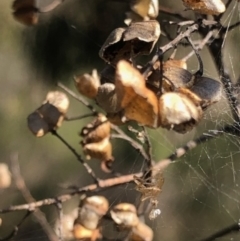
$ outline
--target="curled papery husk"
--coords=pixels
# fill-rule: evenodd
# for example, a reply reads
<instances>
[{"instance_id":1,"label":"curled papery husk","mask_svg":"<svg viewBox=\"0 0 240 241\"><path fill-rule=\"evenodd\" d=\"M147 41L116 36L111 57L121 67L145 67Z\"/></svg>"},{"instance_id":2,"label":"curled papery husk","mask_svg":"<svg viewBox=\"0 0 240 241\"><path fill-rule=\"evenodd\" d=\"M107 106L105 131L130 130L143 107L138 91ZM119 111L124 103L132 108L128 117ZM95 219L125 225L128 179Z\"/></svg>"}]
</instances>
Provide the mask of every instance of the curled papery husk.
<instances>
[{"instance_id":1,"label":"curled papery husk","mask_svg":"<svg viewBox=\"0 0 240 241\"><path fill-rule=\"evenodd\" d=\"M226 8L224 4L221 0L182 0L184 5L188 8L199 13L203 14L218 15L226 11Z\"/></svg>"},{"instance_id":2,"label":"curled papery husk","mask_svg":"<svg viewBox=\"0 0 240 241\"><path fill-rule=\"evenodd\" d=\"M32 26L30 25L34 25L38 23L39 14L38 13L38 9L36 6L36 1L34 0L15 0L13 3L12 7L13 11L13 15L16 20L25 25Z\"/></svg>"},{"instance_id":3,"label":"curled papery husk","mask_svg":"<svg viewBox=\"0 0 240 241\"><path fill-rule=\"evenodd\" d=\"M102 238L102 236L99 229L91 230L86 228L80 224L78 223L76 223L73 228L73 237L77 240L94 241L95 241Z\"/></svg>"},{"instance_id":4,"label":"curled papery husk","mask_svg":"<svg viewBox=\"0 0 240 241\"><path fill-rule=\"evenodd\" d=\"M80 209L78 218L78 222L86 228L91 230L95 230L97 228L99 221L102 217L104 215L107 213L109 206L108 200L105 197L101 196L93 196L85 198Z\"/></svg>"},{"instance_id":5,"label":"curled papery husk","mask_svg":"<svg viewBox=\"0 0 240 241\"><path fill-rule=\"evenodd\" d=\"M56 129L56 128L60 127L64 119L64 116L59 111L56 107L48 103L46 103L40 107L34 112L29 115L27 119L28 125L28 127L33 134L38 137L44 136L46 134L51 131Z\"/></svg>"},{"instance_id":6,"label":"curled papery husk","mask_svg":"<svg viewBox=\"0 0 240 241\"><path fill-rule=\"evenodd\" d=\"M113 220L120 228L125 229L131 229L131 228L136 226L139 222L139 218L138 218L136 209L134 205L129 203L121 203L115 206L114 206L110 212L111 216Z\"/></svg>"},{"instance_id":7,"label":"curled papery husk","mask_svg":"<svg viewBox=\"0 0 240 241\"><path fill-rule=\"evenodd\" d=\"M79 76L74 77L76 87L79 92L80 93L85 96L89 98L94 99L95 98L97 94L98 88L100 85L100 80L96 70L92 70L92 75L86 74Z\"/></svg>"},{"instance_id":8,"label":"curled papery husk","mask_svg":"<svg viewBox=\"0 0 240 241\"><path fill-rule=\"evenodd\" d=\"M125 43L122 39L122 35L126 28L118 28L114 30L113 30L108 37L102 46L100 50L99 55L102 59L108 63L115 65L118 60L123 59L130 59L131 55L131 43Z\"/></svg>"},{"instance_id":9,"label":"curled papery husk","mask_svg":"<svg viewBox=\"0 0 240 241\"><path fill-rule=\"evenodd\" d=\"M143 222L139 222L137 226L133 227L132 231L130 235L130 240L133 241L152 241L153 237L153 230L148 226L144 223Z\"/></svg>"},{"instance_id":10,"label":"curled papery husk","mask_svg":"<svg viewBox=\"0 0 240 241\"><path fill-rule=\"evenodd\" d=\"M150 54L156 43L159 37L161 32L159 23L157 21L153 20L148 20L150 21L138 22L132 22L123 34L123 41L127 42L131 40L132 46L131 52L135 57L139 54L146 54L146 55Z\"/></svg>"},{"instance_id":11,"label":"curled papery husk","mask_svg":"<svg viewBox=\"0 0 240 241\"><path fill-rule=\"evenodd\" d=\"M146 125L150 127L157 127L158 105L158 101L156 95L150 90L146 87L144 78L143 77L138 70L131 66L127 61L121 61L117 64L115 86L116 84L116 92L118 100L121 104L121 108L123 109L123 113L124 117L128 120L133 120L139 123L139 124Z\"/></svg>"},{"instance_id":12,"label":"curled papery husk","mask_svg":"<svg viewBox=\"0 0 240 241\"><path fill-rule=\"evenodd\" d=\"M149 20L151 21L137 22L132 23L126 28L118 28L111 32L109 36L101 48L99 53L100 57L108 63L115 65L118 61L123 59L128 61L135 56L145 54L149 54L152 50L158 39L160 35L160 26L158 22L154 20Z\"/></svg>"},{"instance_id":13,"label":"curled papery husk","mask_svg":"<svg viewBox=\"0 0 240 241\"><path fill-rule=\"evenodd\" d=\"M196 105L193 101L184 94L180 93L175 93L169 92L162 95L159 100L159 126L169 129L173 129L178 132L183 133L184 133L192 129L202 117L202 111L201 107Z\"/></svg>"},{"instance_id":14,"label":"curled papery husk","mask_svg":"<svg viewBox=\"0 0 240 241\"><path fill-rule=\"evenodd\" d=\"M83 151L86 156L87 159L94 158L102 161L109 160L113 160L112 153L112 146L110 140L109 142L109 138L106 138L102 140L103 141L93 143L89 143L83 146Z\"/></svg>"},{"instance_id":15,"label":"curled papery husk","mask_svg":"<svg viewBox=\"0 0 240 241\"><path fill-rule=\"evenodd\" d=\"M121 106L117 98L117 96L115 90L115 85L111 83L105 83L98 88L98 92L96 98L96 100L100 107L108 113L116 113L120 111L121 110Z\"/></svg>"},{"instance_id":16,"label":"curled papery husk","mask_svg":"<svg viewBox=\"0 0 240 241\"><path fill-rule=\"evenodd\" d=\"M58 91L51 91L50 93L49 91L44 102L43 103L43 104L48 103L54 106L58 109L60 113L65 114L66 114L67 111L69 107L69 100L66 94L62 92Z\"/></svg>"},{"instance_id":17,"label":"curled papery husk","mask_svg":"<svg viewBox=\"0 0 240 241\"><path fill-rule=\"evenodd\" d=\"M222 86L221 82L218 81L207 77L196 77L195 81L194 79L194 85L189 89L193 92L200 97L204 101L202 105L202 108L205 108L210 105L217 102L221 99L222 95Z\"/></svg>"},{"instance_id":18,"label":"curled papery husk","mask_svg":"<svg viewBox=\"0 0 240 241\"><path fill-rule=\"evenodd\" d=\"M85 127L83 127L81 132L80 135L84 138L82 144L84 145L88 143L97 142L109 137L110 135L111 127L110 123L104 114L99 114L97 118L96 118L90 123Z\"/></svg>"},{"instance_id":19,"label":"curled papery husk","mask_svg":"<svg viewBox=\"0 0 240 241\"><path fill-rule=\"evenodd\" d=\"M2 163L0 163L0 189L7 188L11 185L11 174L7 165L8 164ZM1 223L0 225L1 227Z\"/></svg>"}]
</instances>

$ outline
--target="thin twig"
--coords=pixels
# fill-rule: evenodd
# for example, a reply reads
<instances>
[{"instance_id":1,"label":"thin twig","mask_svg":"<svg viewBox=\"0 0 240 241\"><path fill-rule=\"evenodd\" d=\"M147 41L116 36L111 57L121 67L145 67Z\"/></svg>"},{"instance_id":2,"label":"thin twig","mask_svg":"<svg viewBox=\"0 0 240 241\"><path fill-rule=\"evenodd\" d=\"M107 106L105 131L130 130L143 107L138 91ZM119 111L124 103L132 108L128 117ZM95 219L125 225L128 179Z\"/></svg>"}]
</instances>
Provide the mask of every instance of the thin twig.
<instances>
[{"instance_id":1,"label":"thin twig","mask_svg":"<svg viewBox=\"0 0 240 241\"><path fill-rule=\"evenodd\" d=\"M58 210L59 220L58 226L59 236L59 241L63 241L63 235L62 237L63 233L63 227L62 229L63 225L62 221L63 219L63 214L62 207L62 203L58 202L56 205Z\"/></svg>"},{"instance_id":2,"label":"thin twig","mask_svg":"<svg viewBox=\"0 0 240 241\"><path fill-rule=\"evenodd\" d=\"M58 203L58 202L63 203L71 199L76 195L77 195L88 192L92 192L92 193L96 192L101 191L108 188L124 184L129 183L134 181L134 177L142 177L143 173L141 172L137 172L139 173L135 173L121 176L122 177L116 177L103 180L99 180L99 185L95 184L93 184L77 189L79 190L74 190L73 192L59 196L55 198L48 198L34 202L26 204L11 206L4 209L0 209L0 213L5 213L17 211L30 210L35 210L35 209L40 207L54 205Z\"/></svg>"},{"instance_id":3,"label":"thin twig","mask_svg":"<svg viewBox=\"0 0 240 241\"><path fill-rule=\"evenodd\" d=\"M98 183L99 181L99 180L96 175L92 169L77 152L69 143L54 130L53 129L52 134L55 136L72 152L74 154L78 161L82 162L81 163L85 168L88 173L93 179L96 182L94 183Z\"/></svg>"},{"instance_id":4,"label":"thin twig","mask_svg":"<svg viewBox=\"0 0 240 241\"><path fill-rule=\"evenodd\" d=\"M27 210L27 212L20 221L17 226L15 226L13 231L8 235L4 238L0 238L0 241L6 241L11 239L16 236L20 227L24 222L28 216L33 212L29 210Z\"/></svg>"},{"instance_id":5,"label":"thin twig","mask_svg":"<svg viewBox=\"0 0 240 241\"><path fill-rule=\"evenodd\" d=\"M88 117L92 117L97 115L93 113L89 113L87 114L81 115L73 117L69 117L65 116L64 120L67 121L73 121L83 119Z\"/></svg>"},{"instance_id":6,"label":"thin twig","mask_svg":"<svg viewBox=\"0 0 240 241\"><path fill-rule=\"evenodd\" d=\"M11 157L11 169L13 177L15 181L16 186L21 193L24 198L28 203L35 202L36 200L34 199L26 185L24 180L21 174L18 159L18 153L14 153ZM58 238L49 224L43 212L42 213L39 209L35 209L37 210L34 210L33 214L38 222L41 226L48 237L50 241L58 241Z\"/></svg>"}]
</instances>

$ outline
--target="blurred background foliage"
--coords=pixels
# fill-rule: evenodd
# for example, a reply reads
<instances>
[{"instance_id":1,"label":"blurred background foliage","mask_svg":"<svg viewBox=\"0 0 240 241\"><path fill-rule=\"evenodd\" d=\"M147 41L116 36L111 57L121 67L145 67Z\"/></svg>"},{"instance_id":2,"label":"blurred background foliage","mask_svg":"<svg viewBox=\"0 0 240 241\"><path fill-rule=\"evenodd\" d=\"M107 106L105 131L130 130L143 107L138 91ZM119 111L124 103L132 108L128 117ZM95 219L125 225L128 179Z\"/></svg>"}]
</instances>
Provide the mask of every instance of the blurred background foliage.
<instances>
[{"instance_id":1,"label":"blurred background foliage","mask_svg":"<svg viewBox=\"0 0 240 241\"><path fill-rule=\"evenodd\" d=\"M124 26L125 11L129 8L127 1L95 0L67 0L52 12L41 15L39 24L34 27L26 27L14 21L11 12L12 1L6 0L0 0L0 69L1 91L0 114L1 133L0 144L0 161L10 164L11 154L18 152L21 171L32 194L37 200L58 195L66 191L60 186L73 184L79 186L84 186L92 181L74 157L59 141L49 134L43 138L36 139L29 131L26 124L26 117L40 105L48 90L56 89L55 85L59 80L65 83L74 90L72 75L88 72L95 68L100 70L104 67L104 63L98 56L98 51L108 35L114 28ZM155 231L155 240L197 240L235 221L240 217L239 201L239 181L238 174L240 170L239 155L239 141L235 136L224 135L224 136L198 147L166 170L164 187L160 199L159 206L162 212L161 216L153 222L148 222ZM221 102L210 109L199 126L188 134L182 135L160 129L149 131L153 145L153 155L156 160L166 157L178 146L210 129L214 129L231 121L224 95ZM114 140L115 167L125 173L129 173L138 170L141 166L141 159L138 153L123 141ZM80 152L79 139L78 133L89 119L81 121L66 122L58 132L63 136ZM23 226L15 240L48 240L34 218L30 218ZM226 58L228 63L231 75L238 74L237 57L233 54L239 37L239 28L226 39L228 45ZM135 202L135 192L132 186L127 185L105 194L112 202L127 201ZM1 191L0 206L4 207L25 202L13 184L10 189ZM21 218L20 212L2 215L3 225L0 229L0 236L4 236L11 231L13 226ZM219 78L208 52L204 50L202 54L205 66L205 74L214 78ZM87 109L71 98L69 116L88 113ZM171 0L159 2L163 5L181 12L184 8L181 1ZM52 207L43 209L53 226L56 219L56 210ZM77 198L65 204L66 211L74 208L77 203ZM189 62L189 68L192 72L197 69L197 63L194 57ZM99 162L90 161L94 169L102 177L107 176L98 171ZM189 49L181 47L178 56L183 56L188 53ZM168 15L163 14L158 17L160 22L168 19ZM160 38L159 45L166 44L167 40L164 36ZM50 1L46 0L38 3L44 5ZM192 12L183 12L191 18ZM239 15L236 9L232 16ZM232 234L230 240L237 240ZM225 23L230 20L226 16Z\"/></svg>"}]
</instances>

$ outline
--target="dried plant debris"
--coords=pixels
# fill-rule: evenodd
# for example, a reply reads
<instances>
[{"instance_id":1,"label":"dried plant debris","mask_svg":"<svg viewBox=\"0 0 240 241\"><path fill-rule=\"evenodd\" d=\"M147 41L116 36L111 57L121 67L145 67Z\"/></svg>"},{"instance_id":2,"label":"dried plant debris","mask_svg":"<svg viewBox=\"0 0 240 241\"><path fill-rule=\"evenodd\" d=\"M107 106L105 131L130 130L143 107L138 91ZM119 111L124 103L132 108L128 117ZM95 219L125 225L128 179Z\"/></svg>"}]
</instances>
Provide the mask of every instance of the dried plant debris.
<instances>
[{"instance_id":1,"label":"dried plant debris","mask_svg":"<svg viewBox=\"0 0 240 241\"><path fill-rule=\"evenodd\" d=\"M48 93L46 98L42 105L35 111L29 115L27 119L28 123L28 126L31 131L35 136L39 137L43 136L49 132L55 130L61 126L64 119L69 106L69 101L68 97L64 93L57 91L53 91Z\"/></svg>"},{"instance_id":2,"label":"dried plant debris","mask_svg":"<svg viewBox=\"0 0 240 241\"><path fill-rule=\"evenodd\" d=\"M134 205L129 203L121 203L115 206L114 206L110 212L112 218L119 230L128 230L130 231L129 240L132 241L152 241L153 237L153 232L151 228L144 223L138 218L136 209Z\"/></svg>"},{"instance_id":3,"label":"dried plant debris","mask_svg":"<svg viewBox=\"0 0 240 241\"><path fill-rule=\"evenodd\" d=\"M224 4L221 0L182 0L184 4L187 8L202 14L218 15L226 11L226 8Z\"/></svg>"},{"instance_id":4,"label":"dried plant debris","mask_svg":"<svg viewBox=\"0 0 240 241\"><path fill-rule=\"evenodd\" d=\"M92 70L92 75L86 74L79 76L74 77L76 87L80 94L81 94L89 98L93 99L96 97L100 84L100 80L98 74L96 70Z\"/></svg>"},{"instance_id":5,"label":"dried plant debris","mask_svg":"<svg viewBox=\"0 0 240 241\"><path fill-rule=\"evenodd\" d=\"M133 58L139 55L148 54L152 51L160 35L160 26L158 22L154 20L143 22L136 22L132 23L129 27L125 28L118 28L111 32L109 36L103 45L99 53L100 57L108 63L115 66L118 61L123 59L129 61Z\"/></svg>"},{"instance_id":6,"label":"dried plant debris","mask_svg":"<svg viewBox=\"0 0 240 241\"><path fill-rule=\"evenodd\" d=\"M159 0L134 0L130 1L130 7L132 11L126 13L127 18L123 21L128 25L132 22L138 21L142 21L142 20L146 21L148 20L157 18L159 11Z\"/></svg>"},{"instance_id":7,"label":"dried plant debris","mask_svg":"<svg viewBox=\"0 0 240 241\"><path fill-rule=\"evenodd\" d=\"M16 20L25 25L31 26L32 25L36 25L38 22L39 16L38 12L38 8L36 6L36 0L15 0L13 3L12 7L13 11L13 15Z\"/></svg>"},{"instance_id":8,"label":"dried plant debris","mask_svg":"<svg viewBox=\"0 0 240 241\"><path fill-rule=\"evenodd\" d=\"M112 155L112 145L110 141L110 132L111 128L110 123L104 115L100 114L97 118L93 120L93 122L84 127L83 128L80 135L84 138L81 142L82 148L83 146L83 151L86 156L87 159L95 158L101 161L101 166L103 171L108 172L110 172L112 162L114 159Z\"/></svg>"}]
</instances>

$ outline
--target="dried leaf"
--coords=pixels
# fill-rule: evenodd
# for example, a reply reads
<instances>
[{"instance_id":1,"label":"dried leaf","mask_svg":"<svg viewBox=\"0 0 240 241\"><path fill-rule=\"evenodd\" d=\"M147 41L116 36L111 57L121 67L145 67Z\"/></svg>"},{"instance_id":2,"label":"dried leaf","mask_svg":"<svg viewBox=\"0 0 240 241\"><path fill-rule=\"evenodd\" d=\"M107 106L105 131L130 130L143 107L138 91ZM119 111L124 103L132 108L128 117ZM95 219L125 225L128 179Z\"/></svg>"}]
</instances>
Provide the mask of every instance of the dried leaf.
<instances>
[{"instance_id":1,"label":"dried leaf","mask_svg":"<svg viewBox=\"0 0 240 241\"><path fill-rule=\"evenodd\" d=\"M73 235L75 239L80 240L91 241L95 241L102 238L102 236L99 229L91 230L88 229L84 227L80 224L76 223L73 228Z\"/></svg>"},{"instance_id":2,"label":"dried leaf","mask_svg":"<svg viewBox=\"0 0 240 241\"><path fill-rule=\"evenodd\" d=\"M224 4L221 0L182 0L184 5L188 8L193 10L202 14L218 15L221 13L225 12L226 8Z\"/></svg>"},{"instance_id":3,"label":"dried leaf","mask_svg":"<svg viewBox=\"0 0 240 241\"><path fill-rule=\"evenodd\" d=\"M157 125L158 106L158 102L157 98L154 93L145 86L145 82L143 77L138 70L131 66L128 62L124 61L120 61L117 66L116 73L116 91L117 97L121 104L122 109L124 109L124 116L129 120L134 120L141 124L150 126L151 127L156 127Z\"/></svg>"}]
</instances>

